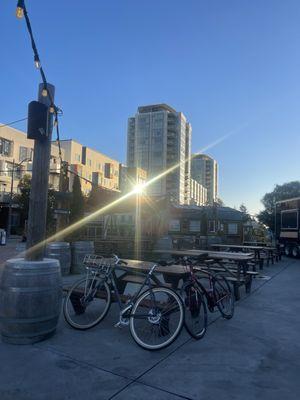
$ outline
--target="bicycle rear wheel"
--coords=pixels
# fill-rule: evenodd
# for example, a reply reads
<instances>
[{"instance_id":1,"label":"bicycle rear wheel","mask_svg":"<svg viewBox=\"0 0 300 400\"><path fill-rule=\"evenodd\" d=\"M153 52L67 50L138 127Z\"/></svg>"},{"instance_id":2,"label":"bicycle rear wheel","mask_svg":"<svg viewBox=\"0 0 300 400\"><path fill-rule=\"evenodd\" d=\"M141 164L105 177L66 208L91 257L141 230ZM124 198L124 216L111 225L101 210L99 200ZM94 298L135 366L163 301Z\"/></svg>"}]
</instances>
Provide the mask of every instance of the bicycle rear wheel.
<instances>
[{"instance_id":1,"label":"bicycle rear wheel","mask_svg":"<svg viewBox=\"0 0 300 400\"><path fill-rule=\"evenodd\" d=\"M106 315L109 309L111 302L111 293L108 285L102 278L96 277L97 278L90 277L92 278L84 278L78 281L72 286L65 299L63 308L64 316L69 325L76 329L85 330L93 327L99 323Z\"/></svg>"},{"instance_id":2,"label":"bicycle rear wheel","mask_svg":"<svg viewBox=\"0 0 300 400\"><path fill-rule=\"evenodd\" d=\"M232 291L228 282L224 276L220 275L215 275L212 282L213 288L214 301L220 312L225 319L229 319L233 317L234 311L234 297Z\"/></svg>"},{"instance_id":3,"label":"bicycle rear wheel","mask_svg":"<svg viewBox=\"0 0 300 400\"><path fill-rule=\"evenodd\" d=\"M182 328L184 320L184 308L180 298L173 290L166 288L161 287L148 290L138 297L133 307L130 318L130 331L132 336L136 343L145 349L150 350L158 350L168 346L177 338Z\"/></svg>"},{"instance_id":4,"label":"bicycle rear wheel","mask_svg":"<svg viewBox=\"0 0 300 400\"><path fill-rule=\"evenodd\" d=\"M182 293L183 303L185 307L185 319L184 321L185 327L189 334L194 338L198 340L204 337L207 327L207 308L200 289L192 284L189 284L183 288Z\"/></svg>"}]
</instances>

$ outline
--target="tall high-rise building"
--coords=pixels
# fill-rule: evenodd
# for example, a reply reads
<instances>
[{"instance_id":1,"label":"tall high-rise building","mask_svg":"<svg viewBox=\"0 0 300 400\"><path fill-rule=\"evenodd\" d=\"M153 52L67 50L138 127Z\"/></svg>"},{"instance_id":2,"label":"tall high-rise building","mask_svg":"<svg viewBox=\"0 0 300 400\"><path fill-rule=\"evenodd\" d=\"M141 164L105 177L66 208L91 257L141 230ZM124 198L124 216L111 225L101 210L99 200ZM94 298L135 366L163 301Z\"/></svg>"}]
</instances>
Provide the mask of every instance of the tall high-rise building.
<instances>
[{"instance_id":1,"label":"tall high-rise building","mask_svg":"<svg viewBox=\"0 0 300 400\"><path fill-rule=\"evenodd\" d=\"M148 180L175 166L179 166L153 183L147 189L147 194L154 196L168 196L174 201L180 204L189 204L190 198L190 173L191 165L190 161L191 147L191 135L192 129L183 113L177 111L165 104L152 105L139 107L136 115L128 119L127 144L127 166L141 168L147 171Z\"/></svg>"},{"instance_id":2,"label":"tall high-rise building","mask_svg":"<svg viewBox=\"0 0 300 400\"><path fill-rule=\"evenodd\" d=\"M191 164L191 177L196 181L206 188L207 188L207 200L208 204L213 204L217 200L218 194L218 165L216 161L207 155L203 154L197 154L192 157Z\"/></svg>"}]
</instances>

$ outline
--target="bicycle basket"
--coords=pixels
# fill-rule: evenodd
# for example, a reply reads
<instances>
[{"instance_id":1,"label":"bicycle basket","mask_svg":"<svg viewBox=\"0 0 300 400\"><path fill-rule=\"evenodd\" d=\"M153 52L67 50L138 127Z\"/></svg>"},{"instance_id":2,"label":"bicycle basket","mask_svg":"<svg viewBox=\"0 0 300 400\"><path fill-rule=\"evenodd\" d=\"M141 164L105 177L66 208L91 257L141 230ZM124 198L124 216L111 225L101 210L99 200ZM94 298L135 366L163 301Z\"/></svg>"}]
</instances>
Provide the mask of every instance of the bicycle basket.
<instances>
[{"instance_id":1,"label":"bicycle basket","mask_svg":"<svg viewBox=\"0 0 300 400\"><path fill-rule=\"evenodd\" d=\"M105 258L101 256L97 255L85 255L83 263L88 271L93 272L100 274L108 274L113 265L115 265L115 260L112 258Z\"/></svg>"}]
</instances>

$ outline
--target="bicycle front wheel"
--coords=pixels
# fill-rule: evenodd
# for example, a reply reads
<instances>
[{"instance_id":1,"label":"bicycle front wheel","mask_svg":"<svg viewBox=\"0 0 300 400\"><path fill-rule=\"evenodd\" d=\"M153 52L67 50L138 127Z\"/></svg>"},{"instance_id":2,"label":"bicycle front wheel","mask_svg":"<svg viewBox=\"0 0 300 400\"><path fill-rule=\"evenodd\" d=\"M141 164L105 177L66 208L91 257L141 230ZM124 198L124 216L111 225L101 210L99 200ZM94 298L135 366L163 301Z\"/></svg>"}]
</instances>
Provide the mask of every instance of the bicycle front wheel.
<instances>
[{"instance_id":1,"label":"bicycle front wheel","mask_svg":"<svg viewBox=\"0 0 300 400\"><path fill-rule=\"evenodd\" d=\"M106 315L109 309L111 302L111 293L108 284L102 279L98 277L85 278L78 281L72 286L65 299L63 308L64 316L69 325L76 329L85 330L93 327L99 323Z\"/></svg>"},{"instance_id":2,"label":"bicycle front wheel","mask_svg":"<svg viewBox=\"0 0 300 400\"><path fill-rule=\"evenodd\" d=\"M215 275L213 279L213 289L214 301L220 312L225 319L229 319L233 317L234 311L234 297L232 291L228 282L224 276L219 275Z\"/></svg>"},{"instance_id":3,"label":"bicycle front wheel","mask_svg":"<svg viewBox=\"0 0 300 400\"><path fill-rule=\"evenodd\" d=\"M185 307L185 319L184 321L185 327L189 334L194 338L198 340L204 337L207 327L207 310L206 305L201 292L199 288L191 284L187 284L182 290L182 295L183 303Z\"/></svg>"},{"instance_id":4,"label":"bicycle front wheel","mask_svg":"<svg viewBox=\"0 0 300 400\"><path fill-rule=\"evenodd\" d=\"M130 331L132 336L136 343L145 349L150 350L158 350L168 346L177 338L182 328L184 320L184 308L180 298L173 290L166 288L161 287L148 290L138 297L133 307L130 318Z\"/></svg>"}]
</instances>

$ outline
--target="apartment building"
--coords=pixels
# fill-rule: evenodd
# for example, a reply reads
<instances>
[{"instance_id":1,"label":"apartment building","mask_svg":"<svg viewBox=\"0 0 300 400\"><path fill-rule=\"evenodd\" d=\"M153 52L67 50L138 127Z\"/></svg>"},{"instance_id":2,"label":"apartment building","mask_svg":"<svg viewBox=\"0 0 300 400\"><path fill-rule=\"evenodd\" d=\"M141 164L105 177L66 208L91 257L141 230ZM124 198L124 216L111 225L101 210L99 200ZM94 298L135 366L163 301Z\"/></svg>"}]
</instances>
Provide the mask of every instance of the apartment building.
<instances>
[{"instance_id":1,"label":"apartment building","mask_svg":"<svg viewBox=\"0 0 300 400\"><path fill-rule=\"evenodd\" d=\"M148 187L147 191L150 196L168 196L170 199L179 204L189 204L190 198L190 173L191 135L192 129L190 124L182 112L178 112L171 107L165 104L157 104L139 107L135 116L128 119L127 140L127 163L128 167L132 167L141 168L147 172L149 179L158 176L169 169L175 167L169 172L162 176L154 182Z\"/></svg>"},{"instance_id":2,"label":"apartment building","mask_svg":"<svg viewBox=\"0 0 300 400\"><path fill-rule=\"evenodd\" d=\"M191 178L196 181L207 189L207 200L208 204L212 205L217 200L218 194L218 165L216 161L208 155L202 154L198 154L193 156L192 155L191 166Z\"/></svg>"},{"instance_id":3,"label":"apartment building","mask_svg":"<svg viewBox=\"0 0 300 400\"><path fill-rule=\"evenodd\" d=\"M203 206L207 204L207 189L202 185L193 179L191 179L190 184L190 204L192 205Z\"/></svg>"},{"instance_id":4,"label":"apartment building","mask_svg":"<svg viewBox=\"0 0 300 400\"><path fill-rule=\"evenodd\" d=\"M119 190L119 162L95 150L83 145L73 139L61 140L61 147L64 152L64 161L68 162L70 170L74 172L74 174L70 173L69 188L71 191L75 174L79 175L81 179L81 187L84 194L89 194L93 184L99 186L112 190L117 191Z\"/></svg>"},{"instance_id":5,"label":"apartment building","mask_svg":"<svg viewBox=\"0 0 300 400\"><path fill-rule=\"evenodd\" d=\"M8 212L8 207L10 200L11 188L13 193L17 193L20 180L26 174L31 175L34 143L33 140L27 139L27 135L23 132L14 128L0 125L0 228L5 228L7 224ZM57 190L58 190L59 186L60 162L58 146L53 143L51 146L51 155L49 175L49 186ZM12 225L17 225L18 214L13 207L12 218Z\"/></svg>"},{"instance_id":6,"label":"apartment building","mask_svg":"<svg viewBox=\"0 0 300 400\"><path fill-rule=\"evenodd\" d=\"M0 127L0 193L10 192L11 188L12 170L14 175L13 184L13 192L17 192L19 181L25 174L31 174L32 168L34 141L27 138L27 135L23 132L11 127ZM51 157L50 164L49 185L55 189L58 189L59 183L60 162L59 155L59 150L57 145L54 142L51 146Z\"/></svg>"}]
</instances>

